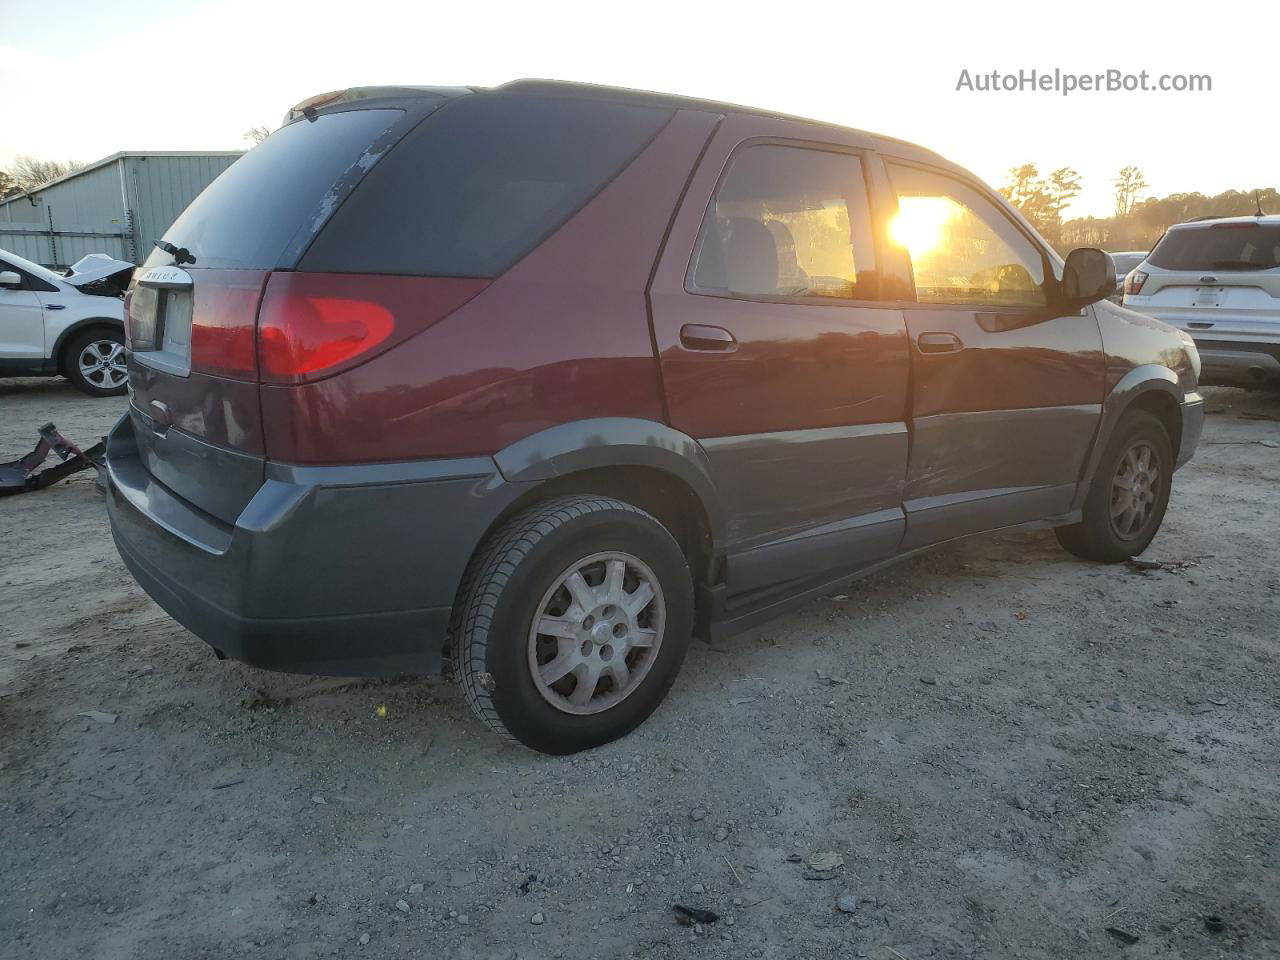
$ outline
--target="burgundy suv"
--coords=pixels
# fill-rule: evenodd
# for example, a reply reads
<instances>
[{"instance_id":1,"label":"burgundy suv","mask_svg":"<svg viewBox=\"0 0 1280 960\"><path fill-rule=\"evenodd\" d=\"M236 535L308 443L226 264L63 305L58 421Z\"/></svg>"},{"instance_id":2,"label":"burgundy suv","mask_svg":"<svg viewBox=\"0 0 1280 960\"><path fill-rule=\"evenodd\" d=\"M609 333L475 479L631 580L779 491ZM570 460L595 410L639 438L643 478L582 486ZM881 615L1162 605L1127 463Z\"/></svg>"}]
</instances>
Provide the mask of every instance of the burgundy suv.
<instances>
[{"instance_id":1,"label":"burgundy suv","mask_svg":"<svg viewBox=\"0 0 1280 960\"><path fill-rule=\"evenodd\" d=\"M110 435L108 510L121 556L152 598L222 655L278 670L367 675L453 671L475 711L491 728L543 752L568 753L621 737L651 714L673 682L692 634L716 639L752 626L841 581L947 540L1010 525L1048 521L1073 554L1109 563L1143 552L1163 520L1173 471L1192 456L1203 424L1195 346L1172 328L1104 301L1116 284L1109 257L1086 248L1061 261L1004 201L971 175L924 148L863 132L718 103L569 84L523 80L497 89L361 88L315 98L205 190L175 223L134 280L128 311L130 410Z\"/></svg>"}]
</instances>

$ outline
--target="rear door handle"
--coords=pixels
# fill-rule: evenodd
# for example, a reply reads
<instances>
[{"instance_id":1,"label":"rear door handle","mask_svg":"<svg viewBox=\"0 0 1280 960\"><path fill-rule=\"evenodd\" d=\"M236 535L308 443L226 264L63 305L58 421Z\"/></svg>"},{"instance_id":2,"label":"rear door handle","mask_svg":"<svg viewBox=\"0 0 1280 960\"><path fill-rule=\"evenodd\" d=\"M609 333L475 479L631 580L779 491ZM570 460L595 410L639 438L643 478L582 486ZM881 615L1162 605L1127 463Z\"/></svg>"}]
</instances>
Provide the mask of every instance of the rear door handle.
<instances>
[{"instance_id":1,"label":"rear door handle","mask_svg":"<svg viewBox=\"0 0 1280 960\"><path fill-rule=\"evenodd\" d=\"M917 342L920 352L930 354L950 353L959 351L963 349L963 344L959 337L951 333L939 332L928 332L918 335Z\"/></svg>"},{"instance_id":2,"label":"rear door handle","mask_svg":"<svg viewBox=\"0 0 1280 960\"><path fill-rule=\"evenodd\" d=\"M50 310L62 310L66 308L65 305L58 303L45 304L45 309Z\"/></svg>"},{"instance_id":3,"label":"rear door handle","mask_svg":"<svg viewBox=\"0 0 1280 960\"><path fill-rule=\"evenodd\" d=\"M717 326L694 324L684 324L680 332L681 345L690 350L706 351L731 352L737 349L738 341L729 331Z\"/></svg>"}]
</instances>

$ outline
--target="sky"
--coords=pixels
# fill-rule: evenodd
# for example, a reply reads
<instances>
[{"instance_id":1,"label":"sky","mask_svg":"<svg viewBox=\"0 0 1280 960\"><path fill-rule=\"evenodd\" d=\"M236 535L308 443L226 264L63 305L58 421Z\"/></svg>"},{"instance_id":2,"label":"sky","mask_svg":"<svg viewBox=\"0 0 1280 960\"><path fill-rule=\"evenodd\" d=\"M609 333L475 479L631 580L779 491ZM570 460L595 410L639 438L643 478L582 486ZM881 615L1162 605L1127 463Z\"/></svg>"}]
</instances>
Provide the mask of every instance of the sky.
<instances>
[{"instance_id":1,"label":"sky","mask_svg":"<svg viewBox=\"0 0 1280 960\"><path fill-rule=\"evenodd\" d=\"M1280 124L1274 121L1274 60L1249 39L1275 36L1280 10L1274 2L1233 4L1230 29L1213 25L1215 14L1080 0L1059 4L1020 2L881 3L791 1L764 3L681 0L453 3L374 0L352 3L192 0L165 5L63 0L52 8L46 0L0 0L0 170L17 154L90 162L122 150L220 150L245 148L242 133L254 125L276 126L289 106L321 91L376 84L497 85L522 76L577 80L697 96L774 109L907 139L935 150L999 187L1011 166L1035 162L1043 173L1067 165L1080 172L1084 188L1067 216L1110 214L1116 171L1131 163L1143 170L1151 195L1280 185ZM1209 74L1210 92L982 92L956 89L961 76L1028 70L1089 74L1113 69L1133 74Z\"/></svg>"}]
</instances>

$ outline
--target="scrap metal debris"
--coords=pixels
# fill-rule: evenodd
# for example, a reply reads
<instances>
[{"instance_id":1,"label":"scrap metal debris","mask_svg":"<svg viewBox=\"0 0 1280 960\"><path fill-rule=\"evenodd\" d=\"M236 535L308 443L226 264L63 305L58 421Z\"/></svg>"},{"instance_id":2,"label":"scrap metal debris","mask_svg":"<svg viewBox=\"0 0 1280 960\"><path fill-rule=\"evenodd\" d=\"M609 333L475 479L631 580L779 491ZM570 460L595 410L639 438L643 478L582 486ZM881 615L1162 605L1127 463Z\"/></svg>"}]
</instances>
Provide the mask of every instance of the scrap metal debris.
<instances>
[{"instance_id":1,"label":"scrap metal debris","mask_svg":"<svg viewBox=\"0 0 1280 960\"><path fill-rule=\"evenodd\" d=\"M84 451L60 434L52 422L39 428L40 441L32 451L17 460L0 464L0 496L21 494L46 488L70 475L92 467L101 475L105 469L104 459L106 448L106 438ZM63 462L42 470L37 470L51 452L57 455Z\"/></svg>"}]
</instances>

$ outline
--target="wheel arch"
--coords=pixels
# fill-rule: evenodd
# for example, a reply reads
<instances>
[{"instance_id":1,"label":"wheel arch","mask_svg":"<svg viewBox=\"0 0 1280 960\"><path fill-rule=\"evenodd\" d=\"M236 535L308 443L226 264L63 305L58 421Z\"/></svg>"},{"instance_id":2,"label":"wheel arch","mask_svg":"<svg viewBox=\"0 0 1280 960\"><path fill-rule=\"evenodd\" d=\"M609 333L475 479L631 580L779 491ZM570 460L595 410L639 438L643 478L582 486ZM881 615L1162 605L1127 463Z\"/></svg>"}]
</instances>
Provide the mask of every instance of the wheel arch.
<instances>
[{"instance_id":1,"label":"wheel arch","mask_svg":"<svg viewBox=\"0 0 1280 960\"><path fill-rule=\"evenodd\" d=\"M124 323L119 319L108 317L92 317L79 320L70 325L59 334L49 355L54 362L60 375L66 376L66 351L71 342L82 333L95 329L112 329L124 334Z\"/></svg>"},{"instance_id":2,"label":"wheel arch","mask_svg":"<svg viewBox=\"0 0 1280 960\"><path fill-rule=\"evenodd\" d=\"M515 513L539 501L568 494L591 493L610 496L629 502L652 514L671 531L687 554L696 582L715 583L720 577L725 549L724 518L705 452L694 439L659 422L630 418L593 418L560 425L523 438L493 456L505 481L529 484L529 489L498 516L489 529L495 529Z\"/></svg>"},{"instance_id":3,"label":"wheel arch","mask_svg":"<svg viewBox=\"0 0 1280 960\"><path fill-rule=\"evenodd\" d=\"M1083 482L1079 486L1072 509L1079 509L1082 505L1106 448L1117 427L1131 411L1140 410L1156 416L1168 432L1175 462L1178 457L1182 439L1181 403L1183 394L1175 372L1160 364L1146 364L1132 368L1111 390L1104 402L1098 434L1088 459Z\"/></svg>"}]
</instances>

